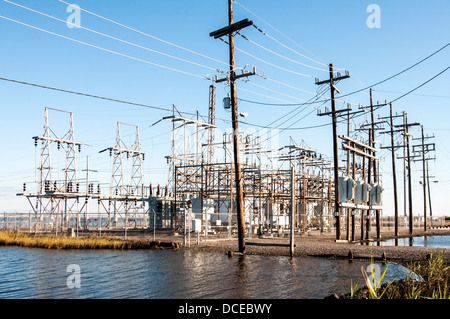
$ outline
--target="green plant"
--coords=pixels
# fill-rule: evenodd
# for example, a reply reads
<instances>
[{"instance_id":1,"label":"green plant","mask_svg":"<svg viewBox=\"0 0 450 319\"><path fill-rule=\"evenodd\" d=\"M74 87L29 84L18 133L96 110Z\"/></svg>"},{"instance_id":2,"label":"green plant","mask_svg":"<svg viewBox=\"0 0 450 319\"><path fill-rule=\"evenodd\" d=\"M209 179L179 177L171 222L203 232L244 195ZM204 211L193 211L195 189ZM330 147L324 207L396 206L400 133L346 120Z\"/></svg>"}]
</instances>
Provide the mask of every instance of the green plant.
<instances>
[{"instance_id":1,"label":"green plant","mask_svg":"<svg viewBox=\"0 0 450 319\"><path fill-rule=\"evenodd\" d=\"M371 258L370 271L370 276L367 272L362 266L362 271L363 277L367 286L369 294L369 299L381 299L388 290L390 286L395 280L394 279L386 285L382 287L382 283L387 272L389 265L389 263L386 267L384 271L381 275L377 274L376 268L380 266L374 263L373 258Z\"/></svg>"}]
</instances>

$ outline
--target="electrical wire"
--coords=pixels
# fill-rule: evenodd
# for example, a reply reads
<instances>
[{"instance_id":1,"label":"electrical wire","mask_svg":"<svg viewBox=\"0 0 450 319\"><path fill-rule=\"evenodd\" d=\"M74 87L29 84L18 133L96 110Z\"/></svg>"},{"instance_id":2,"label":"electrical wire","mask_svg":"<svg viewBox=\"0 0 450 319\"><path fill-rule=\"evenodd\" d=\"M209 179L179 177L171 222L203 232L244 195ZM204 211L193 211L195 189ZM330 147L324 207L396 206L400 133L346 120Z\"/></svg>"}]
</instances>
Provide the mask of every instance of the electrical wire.
<instances>
[{"instance_id":1,"label":"electrical wire","mask_svg":"<svg viewBox=\"0 0 450 319\"><path fill-rule=\"evenodd\" d=\"M235 47L235 50L239 51L259 61L264 63L281 70L297 75L310 78L311 77L313 77L310 75L298 72L292 70L279 66L267 61L255 56L255 55L249 53L237 47ZM225 42L227 41L222 40Z\"/></svg>"},{"instance_id":2,"label":"electrical wire","mask_svg":"<svg viewBox=\"0 0 450 319\"><path fill-rule=\"evenodd\" d=\"M326 70L311 66L297 61L278 53L259 44L245 36L237 32L240 36L248 41L253 44L271 53L289 61L305 67L306 67L321 71L328 72L328 70Z\"/></svg>"},{"instance_id":3,"label":"electrical wire","mask_svg":"<svg viewBox=\"0 0 450 319\"><path fill-rule=\"evenodd\" d=\"M184 62L188 63L215 71L220 72L220 70L194 62L168 54L155 50L124 40L93 30L61 19L55 17L39 11L35 10L7 0L2 0L11 4L27 10L47 17L64 23L72 25L85 30L114 40L120 42L136 47L155 53L168 57Z\"/></svg>"},{"instance_id":4,"label":"electrical wire","mask_svg":"<svg viewBox=\"0 0 450 319\"><path fill-rule=\"evenodd\" d=\"M254 16L266 24L277 32L296 45L313 56L315 55L312 53L293 40L285 34L263 19L238 2L234 0L232 1ZM329 66L324 63L302 55L304 57L311 61L324 66Z\"/></svg>"},{"instance_id":5,"label":"electrical wire","mask_svg":"<svg viewBox=\"0 0 450 319\"><path fill-rule=\"evenodd\" d=\"M0 15L0 18L34 29L43 32L63 38L71 41L85 45L91 47L107 52L115 54L124 57L137 61L152 65L180 73L202 79L206 79L206 76L201 76L188 72L169 67L152 62L134 57L124 54L92 44L78 40L65 36L34 26L9 18Z\"/></svg>"},{"instance_id":6,"label":"electrical wire","mask_svg":"<svg viewBox=\"0 0 450 319\"><path fill-rule=\"evenodd\" d=\"M405 69L391 76L372 85L368 86L364 88L347 94L340 97L342 97L349 96L374 87L386 82L410 70L417 66L426 61L438 53L450 46L450 43L448 43L442 47L416 63Z\"/></svg>"},{"instance_id":7,"label":"electrical wire","mask_svg":"<svg viewBox=\"0 0 450 319\"><path fill-rule=\"evenodd\" d=\"M389 103L393 103L401 99L414 92L420 88L424 86L444 73L450 69L450 66L447 67L447 68L440 72L436 75L431 78L415 88L408 92L393 100Z\"/></svg>"},{"instance_id":8,"label":"electrical wire","mask_svg":"<svg viewBox=\"0 0 450 319\"><path fill-rule=\"evenodd\" d=\"M132 31L153 39L169 45L185 51L202 57L221 64L225 65L229 67L230 65L231 64L216 59L194 51L183 47L179 45L170 42L149 34L130 27L115 21L107 18L100 15L87 10L80 7L80 10L87 13L104 20ZM57 0L60 2L70 6L71 4L62 0Z\"/></svg>"}]
</instances>

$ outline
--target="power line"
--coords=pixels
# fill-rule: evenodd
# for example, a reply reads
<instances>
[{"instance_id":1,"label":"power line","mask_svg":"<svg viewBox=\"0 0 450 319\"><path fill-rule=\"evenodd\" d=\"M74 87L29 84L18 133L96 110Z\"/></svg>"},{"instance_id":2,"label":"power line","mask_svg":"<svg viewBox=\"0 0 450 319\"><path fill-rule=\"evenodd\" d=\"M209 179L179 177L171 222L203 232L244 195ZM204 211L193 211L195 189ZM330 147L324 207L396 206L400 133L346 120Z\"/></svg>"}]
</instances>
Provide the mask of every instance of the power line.
<instances>
[{"instance_id":1,"label":"power line","mask_svg":"<svg viewBox=\"0 0 450 319\"><path fill-rule=\"evenodd\" d=\"M80 7L80 10L87 13L92 15L109 22L127 29L145 36L172 46L190 53L206 58L215 62L220 63L229 67L230 65L227 63L210 57L205 55L186 48L170 42L149 34L130 27L115 21L102 16L87 10ZM72 5L62 0L58 0L58 1L67 5Z\"/></svg>"},{"instance_id":2,"label":"power line","mask_svg":"<svg viewBox=\"0 0 450 319\"><path fill-rule=\"evenodd\" d=\"M410 94L427 84L441 75L450 69L450 66L448 67L430 79L423 83L417 87L406 93L395 99L390 102L391 103L395 102Z\"/></svg>"},{"instance_id":3,"label":"power line","mask_svg":"<svg viewBox=\"0 0 450 319\"><path fill-rule=\"evenodd\" d=\"M251 14L266 24L277 32L296 45L313 56L315 55L309 51L293 40L285 34L275 27L257 15L241 4L234 0L234 3L238 4L238 5ZM309 60L321 65L325 66L329 66L327 64L317 61L313 59L300 54L302 56L308 59Z\"/></svg>"},{"instance_id":4,"label":"power line","mask_svg":"<svg viewBox=\"0 0 450 319\"><path fill-rule=\"evenodd\" d=\"M133 102L122 100L111 98L85 93L57 88L43 85L27 82L11 79L0 77L0 80L20 84L41 88L56 91L93 98L114 102L136 106L149 108L168 112L172 113L174 109L169 109L161 107L154 106ZM187 115L197 115L197 113L180 112ZM229 122L229 120L217 118L216 119L224 121Z\"/></svg>"},{"instance_id":5,"label":"power line","mask_svg":"<svg viewBox=\"0 0 450 319\"><path fill-rule=\"evenodd\" d=\"M359 90L352 92L342 96L341 97L349 96L374 87L386 82L408 71L424 62L445 49L450 46L450 43L448 43L442 47L428 56L424 58L418 62L403 70L383 80Z\"/></svg>"},{"instance_id":6,"label":"power line","mask_svg":"<svg viewBox=\"0 0 450 319\"><path fill-rule=\"evenodd\" d=\"M188 72L169 67L145 60L134 57L124 54L111 50L95 45L65 36L37 27L9 18L2 16L0 16L2 18L10 21L16 23L26 26L30 28L50 34L75 42L88 46L107 52L115 54L124 57L141 62L152 65L180 73L192 76L198 78L202 79L206 79L206 76L201 76Z\"/></svg>"},{"instance_id":7,"label":"power line","mask_svg":"<svg viewBox=\"0 0 450 319\"><path fill-rule=\"evenodd\" d=\"M6 2L22 8L30 11L50 18L67 24L73 25L90 32L121 42L130 45L152 52L181 61L205 68L215 71L220 72L220 70L194 62L168 54L146 47L124 40L103 33L78 25L69 22L55 17L39 11L32 9L10 1L4 0Z\"/></svg>"},{"instance_id":8,"label":"power line","mask_svg":"<svg viewBox=\"0 0 450 319\"><path fill-rule=\"evenodd\" d=\"M306 77L313 77L310 75L294 71L290 69L285 68L274 64L258 57L245 51L241 49L236 47L235 49L253 58L258 60L258 61L262 62L271 66L287 72L301 76ZM221 39L220 37L219 39Z\"/></svg>"},{"instance_id":9,"label":"power line","mask_svg":"<svg viewBox=\"0 0 450 319\"><path fill-rule=\"evenodd\" d=\"M241 37L245 39L251 43L269 52L287 60L294 63L310 68L321 71L325 71L326 72L327 70L322 69L305 64L297 61L278 53L263 46L259 44L254 41L243 35L238 32L238 33Z\"/></svg>"}]
</instances>

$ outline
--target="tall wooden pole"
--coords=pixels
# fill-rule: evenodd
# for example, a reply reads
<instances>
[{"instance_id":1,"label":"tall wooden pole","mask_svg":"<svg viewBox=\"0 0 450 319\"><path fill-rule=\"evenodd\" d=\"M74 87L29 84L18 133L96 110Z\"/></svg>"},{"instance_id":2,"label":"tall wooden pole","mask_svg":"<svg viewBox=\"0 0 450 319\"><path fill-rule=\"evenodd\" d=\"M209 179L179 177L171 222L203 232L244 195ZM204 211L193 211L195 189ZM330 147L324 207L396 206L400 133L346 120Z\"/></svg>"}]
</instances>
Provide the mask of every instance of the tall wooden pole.
<instances>
[{"instance_id":1,"label":"tall wooden pole","mask_svg":"<svg viewBox=\"0 0 450 319\"><path fill-rule=\"evenodd\" d=\"M393 177L394 199L394 205L395 231L395 235L397 238L399 234L398 219L398 204L397 185L396 174L395 155L394 142L393 117L392 102L390 105L390 119L391 133L390 131L391 139L391 143L392 165Z\"/></svg>"},{"instance_id":2,"label":"tall wooden pole","mask_svg":"<svg viewBox=\"0 0 450 319\"><path fill-rule=\"evenodd\" d=\"M426 177L426 168L425 149L425 145L424 128L422 124L421 129L422 138L421 136L422 143L422 154L423 174L423 190L424 218L424 231L427 231L427 191L426 186L427 182Z\"/></svg>"},{"instance_id":3,"label":"tall wooden pole","mask_svg":"<svg viewBox=\"0 0 450 319\"><path fill-rule=\"evenodd\" d=\"M407 114L405 112L405 124L406 122L405 129L406 140L407 156L407 163L408 169L407 167L408 175L408 188L409 210L409 233L412 234L413 232L413 212L412 195L412 191L411 170L411 165L410 150L408 122L407 118Z\"/></svg>"},{"instance_id":4,"label":"tall wooden pole","mask_svg":"<svg viewBox=\"0 0 450 319\"><path fill-rule=\"evenodd\" d=\"M229 53L230 75L230 88L232 115L233 138L235 171L236 187L237 214L239 250L242 254L245 250L245 221L244 216L243 193L240 159L240 150L239 133L238 122L237 99L236 77L235 68L235 59L234 36L234 32L229 32ZM229 25L233 25L233 0L228 0L229 20Z\"/></svg>"},{"instance_id":5,"label":"tall wooden pole","mask_svg":"<svg viewBox=\"0 0 450 319\"><path fill-rule=\"evenodd\" d=\"M337 123L337 119L335 101L335 96L334 75L333 64L330 64L329 67L330 81L331 95L332 117L333 141L333 146L334 168L334 183L335 191L334 206L334 213L336 220L336 240L340 240L341 235L340 214L340 209L339 200L340 196L339 183L339 175L338 152L338 144Z\"/></svg>"},{"instance_id":6,"label":"tall wooden pole","mask_svg":"<svg viewBox=\"0 0 450 319\"><path fill-rule=\"evenodd\" d=\"M291 169L291 206L290 227L290 256L292 257L294 254L294 235L295 209L296 205L295 200L295 170L293 166ZM304 207L306 204L306 202L304 202Z\"/></svg>"}]
</instances>

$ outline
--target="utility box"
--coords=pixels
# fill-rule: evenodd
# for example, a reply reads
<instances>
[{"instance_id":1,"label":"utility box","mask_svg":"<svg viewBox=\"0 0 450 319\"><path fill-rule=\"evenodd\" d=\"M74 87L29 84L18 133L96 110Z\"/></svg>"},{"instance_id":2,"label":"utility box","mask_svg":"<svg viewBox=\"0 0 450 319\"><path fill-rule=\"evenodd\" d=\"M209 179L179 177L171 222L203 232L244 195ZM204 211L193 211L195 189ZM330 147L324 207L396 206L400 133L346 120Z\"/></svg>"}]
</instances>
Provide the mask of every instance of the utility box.
<instances>
[{"instance_id":1,"label":"utility box","mask_svg":"<svg viewBox=\"0 0 450 319\"><path fill-rule=\"evenodd\" d=\"M354 180L348 177L339 177L339 198L341 203L350 201L354 199L355 195L355 184Z\"/></svg>"},{"instance_id":2,"label":"utility box","mask_svg":"<svg viewBox=\"0 0 450 319\"><path fill-rule=\"evenodd\" d=\"M200 233L201 231L201 220L199 219L193 219L192 222L192 231L195 233Z\"/></svg>"},{"instance_id":3,"label":"utility box","mask_svg":"<svg viewBox=\"0 0 450 319\"><path fill-rule=\"evenodd\" d=\"M369 194L370 186L366 183L362 181L358 181L360 182L357 182L355 190L355 204L358 205L364 204L368 202L369 198Z\"/></svg>"},{"instance_id":4,"label":"utility box","mask_svg":"<svg viewBox=\"0 0 450 319\"><path fill-rule=\"evenodd\" d=\"M376 184L374 185L373 185L370 191L370 197L371 205L376 206L380 205L382 202L382 194L383 190L381 186L382 185Z\"/></svg>"}]
</instances>

